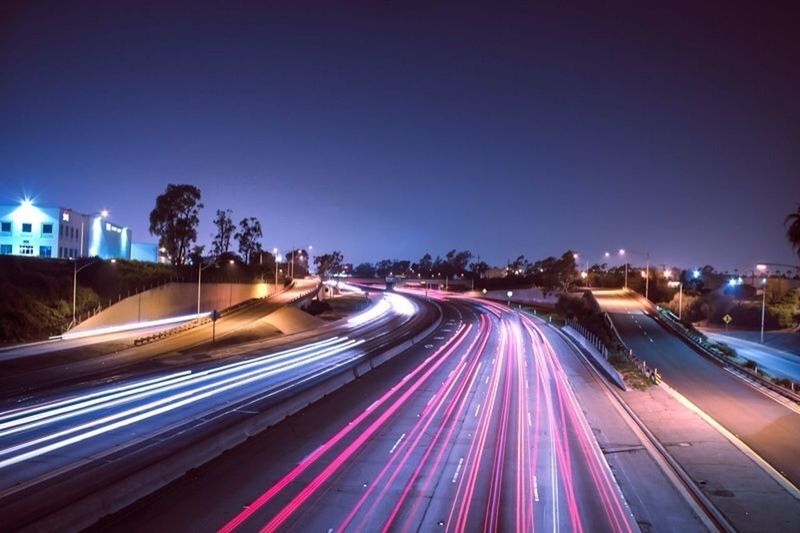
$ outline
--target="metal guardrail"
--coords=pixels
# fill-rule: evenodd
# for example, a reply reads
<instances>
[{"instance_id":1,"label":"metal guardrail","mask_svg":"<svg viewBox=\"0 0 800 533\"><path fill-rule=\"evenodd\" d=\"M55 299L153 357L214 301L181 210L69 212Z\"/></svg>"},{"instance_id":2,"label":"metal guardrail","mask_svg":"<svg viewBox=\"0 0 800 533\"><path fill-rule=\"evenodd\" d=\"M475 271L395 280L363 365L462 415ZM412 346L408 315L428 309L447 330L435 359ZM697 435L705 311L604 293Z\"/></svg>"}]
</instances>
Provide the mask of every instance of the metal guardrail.
<instances>
[{"instance_id":1,"label":"metal guardrail","mask_svg":"<svg viewBox=\"0 0 800 533\"><path fill-rule=\"evenodd\" d=\"M694 334L686 329L682 324L673 319L658 306L655 307L654 319L664 325L702 355L718 363L742 377L750 380L796 403L800 403L800 395L782 386L775 384L770 380L756 373L749 372L738 365L726 359L721 355L710 349L709 342L705 336Z\"/></svg>"},{"instance_id":2,"label":"metal guardrail","mask_svg":"<svg viewBox=\"0 0 800 533\"><path fill-rule=\"evenodd\" d=\"M661 376L657 368L650 368L645 361L636 356L633 350L624 343L608 313L603 311L604 321L609 328L615 341L618 343L622 352L628 360L654 384L659 384L661 381Z\"/></svg>"},{"instance_id":3,"label":"metal guardrail","mask_svg":"<svg viewBox=\"0 0 800 533\"><path fill-rule=\"evenodd\" d=\"M608 349L596 335L591 332L576 320L567 318L564 323L577 331L595 347L599 353L601 353L606 360L608 360Z\"/></svg>"}]
</instances>

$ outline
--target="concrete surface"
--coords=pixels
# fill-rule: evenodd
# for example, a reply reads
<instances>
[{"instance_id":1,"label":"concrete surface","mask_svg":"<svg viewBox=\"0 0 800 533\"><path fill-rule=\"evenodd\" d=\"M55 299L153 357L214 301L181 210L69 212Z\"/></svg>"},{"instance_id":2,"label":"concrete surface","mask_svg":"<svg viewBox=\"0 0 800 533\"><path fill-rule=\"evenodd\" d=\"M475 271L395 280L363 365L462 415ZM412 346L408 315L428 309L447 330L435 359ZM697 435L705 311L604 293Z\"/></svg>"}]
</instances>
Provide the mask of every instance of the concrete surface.
<instances>
[{"instance_id":1,"label":"concrete surface","mask_svg":"<svg viewBox=\"0 0 800 533\"><path fill-rule=\"evenodd\" d=\"M70 330L70 332L79 332L99 328L186 315L197 312L197 283L169 283L123 299L82 322ZM275 292L275 285L265 283L249 284L241 283L203 283L201 293L201 312L206 312L214 309L221 310L253 298L262 298Z\"/></svg>"}]
</instances>

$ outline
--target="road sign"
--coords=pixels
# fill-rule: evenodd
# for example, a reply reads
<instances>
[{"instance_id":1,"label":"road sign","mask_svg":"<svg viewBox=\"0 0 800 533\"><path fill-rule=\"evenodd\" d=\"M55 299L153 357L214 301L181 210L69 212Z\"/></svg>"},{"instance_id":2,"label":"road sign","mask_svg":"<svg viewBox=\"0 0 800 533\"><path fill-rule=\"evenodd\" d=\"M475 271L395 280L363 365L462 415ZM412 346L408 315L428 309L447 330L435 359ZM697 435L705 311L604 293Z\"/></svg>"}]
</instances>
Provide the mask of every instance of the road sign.
<instances>
[{"instance_id":1,"label":"road sign","mask_svg":"<svg viewBox=\"0 0 800 533\"><path fill-rule=\"evenodd\" d=\"M213 322L214 322L220 318L220 313L215 309L210 312L209 317L212 321Z\"/></svg>"},{"instance_id":2,"label":"road sign","mask_svg":"<svg viewBox=\"0 0 800 533\"><path fill-rule=\"evenodd\" d=\"M733 319L730 314L726 314L722 318L726 325L730 323Z\"/></svg>"}]
</instances>

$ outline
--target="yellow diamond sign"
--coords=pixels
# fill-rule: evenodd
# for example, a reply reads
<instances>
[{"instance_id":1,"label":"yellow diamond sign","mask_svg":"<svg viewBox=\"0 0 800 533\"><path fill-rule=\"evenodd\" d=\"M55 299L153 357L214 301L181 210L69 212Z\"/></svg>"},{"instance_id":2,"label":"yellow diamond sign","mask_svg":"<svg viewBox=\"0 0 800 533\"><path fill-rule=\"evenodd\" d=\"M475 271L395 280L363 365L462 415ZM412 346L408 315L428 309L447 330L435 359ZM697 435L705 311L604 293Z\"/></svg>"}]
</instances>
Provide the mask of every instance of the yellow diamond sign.
<instances>
[{"instance_id":1,"label":"yellow diamond sign","mask_svg":"<svg viewBox=\"0 0 800 533\"><path fill-rule=\"evenodd\" d=\"M725 323L728 324L733 320L730 314L727 314L722 318Z\"/></svg>"}]
</instances>

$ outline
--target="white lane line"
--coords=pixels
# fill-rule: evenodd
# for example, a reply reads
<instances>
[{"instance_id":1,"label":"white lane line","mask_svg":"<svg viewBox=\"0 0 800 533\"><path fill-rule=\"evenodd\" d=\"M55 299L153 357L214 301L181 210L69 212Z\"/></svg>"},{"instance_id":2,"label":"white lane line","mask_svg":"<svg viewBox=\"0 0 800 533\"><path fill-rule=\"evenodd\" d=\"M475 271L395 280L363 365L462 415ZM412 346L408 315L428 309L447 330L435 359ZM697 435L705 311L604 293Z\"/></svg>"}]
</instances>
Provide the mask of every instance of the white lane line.
<instances>
[{"instance_id":1,"label":"white lane line","mask_svg":"<svg viewBox=\"0 0 800 533\"><path fill-rule=\"evenodd\" d=\"M534 500L535 502L539 502L538 484L538 480L536 476L534 474L533 482L534 496Z\"/></svg>"},{"instance_id":2,"label":"white lane line","mask_svg":"<svg viewBox=\"0 0 800 533\"><path fill-rule=\"evenodd\" d=\"M460 457L459 461L454 474L451 480L451 483L456 483L457 480L462 466L464 461L464 457Z\"/></svg>"},{"instance_id":3,"label":"white lane line","mask_svg":"<svg viewBox=\"0 0 800 533\"><path fill-rule=\"evenodd\" d=\"M474 416L477 417L479 412L480 406L480 404L479 403L476 407Z\"/></svg>"},{"instance_id":4,"label":"white lane line","mask_svg":"<svg viewBox=\"0 0 800 533\"><path fill-rule=\"evenodd\" d=\"M404 438L406 435L406 433L403 433L397 440L392 447L389 452L391 454L392 454Z\"/></svg>"}]
</instances>

